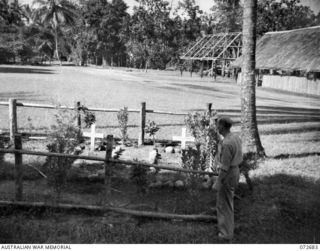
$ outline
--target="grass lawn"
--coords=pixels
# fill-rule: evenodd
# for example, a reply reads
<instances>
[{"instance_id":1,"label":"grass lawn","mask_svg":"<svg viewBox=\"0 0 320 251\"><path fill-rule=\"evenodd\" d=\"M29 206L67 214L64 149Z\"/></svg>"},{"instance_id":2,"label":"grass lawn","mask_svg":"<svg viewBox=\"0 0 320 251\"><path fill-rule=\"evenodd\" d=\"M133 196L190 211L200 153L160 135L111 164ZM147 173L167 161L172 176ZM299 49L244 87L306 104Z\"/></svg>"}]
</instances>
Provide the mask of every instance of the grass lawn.
<instances>
[{"instance_id":1,"label":"grass lawn","mask_svg":"<svg viewBox=\"0 0 320 251\"><path fill-rule=\"evenodd\" d=\"M295 95L266 89L257 88L258 117L260 136L268 157L259 163L256 169L249 172L255 188L252 192L248 191L246 184L242 181L237 192L241 199L235 201L235 219L236 225L234 243L320 243L320 147L320 111L319 98ZM184 112L204 109L206 102L212 102L214 108L221 109L220 113L229 114L238 122L240 110L239 87L226 80L220 79L214 84L210 78L190 78L187 74L181 78L177 72L150 71L147 73L125 69L104 69L72 67L24 67L0 66L0 77L1 101L5 101L11 96L23 101L39 103L57 103L72 105L78 100L89 106L112 108L127 106L131 108L138 108L141 101L146 101L149 108L170 111ZM31 209L27 211L11 208L0 208L0 223L3 230L0 234L0 243L220 243L215 234L217 230L215 223L145 220L112 213L95 215L72 211L68 212ZM117 205L146 210L154 210L179 213L197 213L214 214L215 193L208 190L199 190L191 191L168 188L151 189L147 194L140 194L130 180L123 178L128 171L128 167L121 167L118 174L113 180L112 200ZM53 195L45 180L34 171L29 165L40 168L45 158L39 157L24 156L25 172L25 188L26 198L31 201L51 201ZM102 182L94 180L72 180L68 181L68 187L64 190L62 198L64 203L97 204L101 203ZM48 127L52 121L52 113L42 110L38 112L27 108L19 108L19 129L25 131ZM153 114L148 117L162 126L157 136L158 139L168 139L180 133L183 122L183 116L157 116ZM0 199L12 199L14 195L12 157L7 154L0 170ZM99 130L119 136L114 114L99 114L98 119ZM151 146L140 148L127 148L121 158L146 160ZM45 150L45 141L24 141L24 149ZM169 155L162 152L163 157L160 164L170 163L174 165L179 164L179 154ZM7 130L7 107L0 107L0 129ZM129 137L136 138L138 116L131 115ZM86 170L100 167L87 165ZM239 123L232 130L240 131Z\"/></svg>"}]
</instances>

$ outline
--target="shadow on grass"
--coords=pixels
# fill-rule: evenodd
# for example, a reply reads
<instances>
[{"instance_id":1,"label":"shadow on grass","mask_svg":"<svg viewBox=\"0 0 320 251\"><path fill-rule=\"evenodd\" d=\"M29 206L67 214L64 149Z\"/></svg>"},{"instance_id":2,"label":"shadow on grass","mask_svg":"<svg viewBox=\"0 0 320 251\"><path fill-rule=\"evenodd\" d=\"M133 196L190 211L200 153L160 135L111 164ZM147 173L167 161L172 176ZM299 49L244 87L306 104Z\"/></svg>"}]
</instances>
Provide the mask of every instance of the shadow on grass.
<instances>
[{"instance_id":1,"label":"shadow on grass","mask_svg":"<svg viewBox=\"0 0 320 251\"><path fill-rule=\"evenodd\" d=\"M0 95L0 100L6 100L10 98L13 98L21 100L32 100L43 101L47 101L44 99L40 99L39 94L35 94L34 92L16 91L18 92L1 92Z\"/></svg>"},{"instance_id":2,"label":"shadow on grass","mask_svg":"<svg viewBox=\"0 0 320 251\"><path fill-rule=\"evenodd\" d=\"M295 128L287 128L269 129L259 130L260 134L265 135L272 135L287 134L291 134L302 133L306 132L319 131L319 125L317 126L309 126L301 125L301 127ZM314 140L302 140L305 141L316 141ZM315 140L318 141L320 140Z\"/></svg>"},{"instance_id":3,"label":"shadow on grass","mask_svg":"<svg viewBox=\"0 0 320 251\"><path fill-rule=\"evenodd\" d=\"M225 94L230 94L237 95L238 93L239 92L235 92L223 90L212 87L204 86L189 84L182 84L184 85L172 83L169 85L180 87L179 89L185 88L197 90L201 90L215 92ZM164 88L166 88L165 86Z\"/></svg>"},{"instance_id":4,"label":"shadow on grass","mask_svg":"<svg viewBox=\"0 0 320 251\"><path fill-rule=\"evenodd\" d=\"M320 156L320 152L312 152L308 153L307 151L307 153L291 154L282 154L272 157L274 159L280 159L297 158L301 158L311 156Z\"/></svg>"},{"instance_id":5,"label":"shadow on grass","mask_svg":"<svg viewBox=\"0 0 320 251\"><path fill-rule=\"evenodd\" d=\"M257 106L257 119L259 124L289 123L302 122L320 122L320 109L304 108L284 107L262 106ZM218 114L230 116L234 121L236 125L240 123L241 110L237 109L217 109ZM191 110L185 110L185 112L203 112L205 109L193 109Z\"/></svg>"},{"instance_id":6,"label":"shadow on grass","mask_svg":"<svg viewBox=\"0 0 320 251\"><path fill-rule=\"evenodd\" d=\"M238 227L236 230L236 242L241 243L286 243L290 244L297 243L319 243L320 239L320 181L298 176L294 176L287 174L276 174L271 176L263 176L253 179L254 185L253 193L239 202L240 211L236 218L236 223L238 220Z\"/></svg>"},{"instance_id":7,"label":"shadow on grass","mask_svg":"<svg viewBox=\"0 0 320 251\"><path fill-rule=\"evenodd\" d=\"M54 71L52 70L47 69L35 68L25 67L27 68L21 67L0 67L0 73L14 73L31 74L54 74Z\"/></svg>"}]
</instances>

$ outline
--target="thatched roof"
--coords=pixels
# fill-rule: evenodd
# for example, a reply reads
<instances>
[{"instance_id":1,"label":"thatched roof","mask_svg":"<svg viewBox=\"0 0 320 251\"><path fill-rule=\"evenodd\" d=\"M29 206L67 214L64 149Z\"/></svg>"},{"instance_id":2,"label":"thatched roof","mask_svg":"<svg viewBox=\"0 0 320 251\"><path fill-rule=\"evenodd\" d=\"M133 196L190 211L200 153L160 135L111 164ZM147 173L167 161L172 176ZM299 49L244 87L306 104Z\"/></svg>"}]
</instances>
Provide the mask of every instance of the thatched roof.
<instances>
[{"instance_id":1,"label":"thatched roof","mask_svg":"<svg viewBox=\"0 0 320 251\"><path fill-rule=\"evenodd\" d=\"M256 58L256 69L296 70L311 72L320 72L320 26L313 27L279 32L269 32L257 41ZM241 67L242 57L240 57L232 63L232 66L237 67Z\"/></svg>"}]
</instances>

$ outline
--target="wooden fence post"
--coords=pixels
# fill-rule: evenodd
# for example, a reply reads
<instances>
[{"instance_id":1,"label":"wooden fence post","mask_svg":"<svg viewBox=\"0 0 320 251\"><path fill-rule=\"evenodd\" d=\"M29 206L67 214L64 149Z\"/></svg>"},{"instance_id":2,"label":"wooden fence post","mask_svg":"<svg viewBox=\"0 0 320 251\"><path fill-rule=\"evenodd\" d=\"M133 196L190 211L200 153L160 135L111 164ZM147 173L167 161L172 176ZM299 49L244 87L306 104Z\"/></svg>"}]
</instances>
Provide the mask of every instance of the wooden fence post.
<instances>
[{"instance_id":1,"label":"wooden fence post","mask_svg":"<svg viewBox=\"0 0 320 251\"><path fill-rule=\"evenodd\" d=\"M140 113L140 129L138 141L138 146L144 145L145 126L146 120L146 102L142 102L141 104Z\"/></svg>"},{"instance_id":2,"label":"wooden fence post","mask_svg":"<svg viewBox=\"0 0 320 251\"><path fill-rule=\"evenodd\" d=\"M10 142L13 143L14 143L15 137L14 135L18 132L17 125L17 112L16 99L9 99L9 118Z\"/></svg>"},{"instance_id":3,"label":"wooden fence post","mask_svg":"<svg viewBox=\"0 0 320 251\"><path fill-rule=\"evenodd\" d=\"M103 199L104 205L109 201L110 203L111 195L111 180L112 172L111 163L108 162L108 160L112 158L113 139L113 135L107 135L107 142L105 160L104 166L105 172L104 182L105 188L104 197Z\"/></svg>"},{"instance_id":4,"label":"wooden fence post","mask_svg":"<svg viewBox=\"0 0 320 251\"><path fill-rule=\"evenodd\" d=\"M207 107L205 108L207 108L207 112L211 115L212 109L212 103L207 103Z\"/></svg>"},{"instance_id":5,"label":"wooden fence post","mask_svg":"<svg viewBox=\"0 0 320 251\"><path fill-rule=\"evenodd\" d=\"M76 124L77 122L76 126L81 130L81 116L80 109L81 105L80 101L77 101L75 107L76 107L77 115L77 119Z\"/></svg>"},{"instance_id":6,"label":"wooden fence post","mask_svg":"<svg viewBox=\"0 0 320 251\"><path fill-rule=\"evenodd\" d=\"M15 166L14 170L15 178L15 198L17 201L21 201L22 200L23 188L23 175L22 158L22 154L18 153L15 153ZM22 148L22 138L21 134L15 134L14 137L14 146L15 150L21 150Z\"/></svg>"}]
</instances>

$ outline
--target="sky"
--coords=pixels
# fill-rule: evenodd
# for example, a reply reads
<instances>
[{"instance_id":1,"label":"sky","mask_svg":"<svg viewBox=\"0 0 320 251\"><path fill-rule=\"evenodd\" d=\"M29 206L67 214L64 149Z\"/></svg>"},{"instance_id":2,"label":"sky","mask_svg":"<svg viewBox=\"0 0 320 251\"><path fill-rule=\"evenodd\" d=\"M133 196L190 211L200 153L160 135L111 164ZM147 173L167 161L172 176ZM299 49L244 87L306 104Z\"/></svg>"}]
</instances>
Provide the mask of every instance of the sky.
<instances>
[{"instance_id":1,"label":"sky","mask_svg":"<svg viewBox=\"0 0 320 251\"><path fill-rule=\"evenodd\" d=\"M320 10L320 0L301 0L301 4L307 5L308 6L316 13L318 13ZM212 0L195 0L196 4L198 4L203 11L209 12L209 11L212 6L214 1ZM132 6L137 5L137 2L134 0L123 0L126 2L130 9L132 9ZM173 1L172 2L173 7L176 6L179 0L166 0L169 2ZM23 3L27 3L31 4L33 0L19 0L19 2Z\"/></svg>"}]
</instances>

